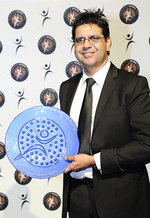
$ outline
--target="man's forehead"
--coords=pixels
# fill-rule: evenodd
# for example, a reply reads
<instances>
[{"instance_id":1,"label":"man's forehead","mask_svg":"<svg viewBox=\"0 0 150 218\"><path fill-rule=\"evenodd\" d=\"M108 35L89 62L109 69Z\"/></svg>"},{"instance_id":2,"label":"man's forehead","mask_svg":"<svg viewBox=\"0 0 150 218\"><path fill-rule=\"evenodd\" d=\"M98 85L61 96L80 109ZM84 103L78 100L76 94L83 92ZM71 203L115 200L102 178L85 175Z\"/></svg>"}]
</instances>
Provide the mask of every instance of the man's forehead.
<instances>
[{"instance_id":1,"label":"man's forehead","mask_svg":"<svg viewBox=\"0 0 150 218\"><path fill-rule=\"evenodd\" d=\"M85 32L86 30L89 31L90 31L90 30L94 32L94 31L102 33L102 28L97 25L97 24L90 23L88 24L84 24L80 25L77 27L75 32L77 33L81 32Z\"/></svg>"}]
</instances>

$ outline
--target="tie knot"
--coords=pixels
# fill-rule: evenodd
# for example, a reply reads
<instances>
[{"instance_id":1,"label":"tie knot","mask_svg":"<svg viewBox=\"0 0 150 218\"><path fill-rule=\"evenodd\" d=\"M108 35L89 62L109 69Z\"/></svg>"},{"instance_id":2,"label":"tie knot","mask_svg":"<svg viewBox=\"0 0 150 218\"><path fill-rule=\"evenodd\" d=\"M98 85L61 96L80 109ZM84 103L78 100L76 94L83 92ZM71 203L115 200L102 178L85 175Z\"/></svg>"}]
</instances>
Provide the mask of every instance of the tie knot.
<instances>
[{"instance_id":1,"label":"tie knot","mask_svg":"<svg viewBox=\"0 0 150 218\"><path fill-rule=\"evenodd\" d=\"M92 87L94 85L95 81L93 78L88 78L87 80L86 78L87 87Z\"/></svg>"}]
</instances>

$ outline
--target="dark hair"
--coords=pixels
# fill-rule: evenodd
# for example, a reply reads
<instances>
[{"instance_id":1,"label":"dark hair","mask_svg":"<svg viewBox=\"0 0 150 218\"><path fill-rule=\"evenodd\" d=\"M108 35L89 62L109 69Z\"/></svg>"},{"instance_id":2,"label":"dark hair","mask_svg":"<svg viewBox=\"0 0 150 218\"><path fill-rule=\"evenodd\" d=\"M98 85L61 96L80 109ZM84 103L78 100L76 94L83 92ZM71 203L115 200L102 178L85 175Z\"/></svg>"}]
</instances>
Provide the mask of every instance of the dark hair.
<instances>
[{"instance_id":1,"label":"dark hair","mask_svg":"<svg viewBox=\"0 0 150 218\"><path fill-rule=\"evenodd\" d=\"M72 39L74 42L75 36L75 31L78 26L85 24L94 24L98 25L101 29L102 27L102 34L104 35L105 39L105 40L110 36L109 27L108 21L103 13L99 11L85 10L85 12L79 13L78 16L77 16L72 28Z\"/></svg>"}]
</instances>

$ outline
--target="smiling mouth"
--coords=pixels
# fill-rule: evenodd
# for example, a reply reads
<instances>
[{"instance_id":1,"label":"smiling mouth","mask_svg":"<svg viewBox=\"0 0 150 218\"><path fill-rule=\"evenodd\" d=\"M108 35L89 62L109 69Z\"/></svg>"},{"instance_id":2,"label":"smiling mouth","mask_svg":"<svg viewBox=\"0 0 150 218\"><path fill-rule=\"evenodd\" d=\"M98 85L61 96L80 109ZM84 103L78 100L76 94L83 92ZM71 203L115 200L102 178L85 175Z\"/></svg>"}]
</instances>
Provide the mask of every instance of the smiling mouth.
<instances>
[{"instance_id":1,"label":"smiling mouth","mask_svg":"<svg viewBox=\"0 0 150 218\"><path fill-rule=\"evenodd\" d=\"M90 57L95 53L93 52L84 52L81 54L85 57Z\"/></svg>"}]
</instances>

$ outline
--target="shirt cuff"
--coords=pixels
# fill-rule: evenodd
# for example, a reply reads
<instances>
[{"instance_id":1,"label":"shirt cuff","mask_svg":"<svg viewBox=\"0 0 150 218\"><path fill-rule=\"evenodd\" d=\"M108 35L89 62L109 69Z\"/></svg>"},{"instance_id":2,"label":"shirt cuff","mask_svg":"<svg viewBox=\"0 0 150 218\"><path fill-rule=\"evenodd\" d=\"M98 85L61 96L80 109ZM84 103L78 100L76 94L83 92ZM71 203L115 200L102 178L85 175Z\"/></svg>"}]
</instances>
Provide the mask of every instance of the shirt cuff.
<instances>
[{"instance_id":1,"label":"shirt cuff","mask_svg":"<svg viewBox=\"0 0 150 218\"><path fill-rule=\"evenodd\" d=\"M101 171L100 172L102 175L101 162L101 152L94 154L94 158L96 165L97 169Z\"/></svg>"}]
</instances>

